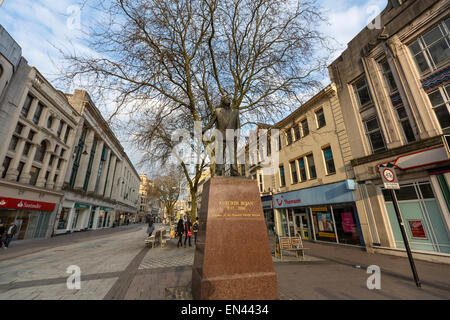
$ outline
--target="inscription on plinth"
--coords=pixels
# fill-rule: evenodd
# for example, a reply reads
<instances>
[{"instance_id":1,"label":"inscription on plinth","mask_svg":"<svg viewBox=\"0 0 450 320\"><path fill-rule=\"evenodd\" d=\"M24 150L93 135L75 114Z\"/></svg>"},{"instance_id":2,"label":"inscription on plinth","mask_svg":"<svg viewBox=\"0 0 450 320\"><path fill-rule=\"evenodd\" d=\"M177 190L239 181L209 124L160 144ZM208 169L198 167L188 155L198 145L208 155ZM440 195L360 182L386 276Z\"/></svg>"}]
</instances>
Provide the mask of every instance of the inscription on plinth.
<instances>
[{"instance_id":1,"label":"inscription on plinth","mask_svg":"<svg viewBox=\"0 0 450 320\"><path fill-rule=\"evenodd\" d=\"M194 261L192 280L192 291L194 299L277 299L277 281L274 271L268 236L259 191L256 181L242 178L226 177L215 177L206 182L203 189L201 209L199 217L200 225Z\"/></svg>"}]
</instances>

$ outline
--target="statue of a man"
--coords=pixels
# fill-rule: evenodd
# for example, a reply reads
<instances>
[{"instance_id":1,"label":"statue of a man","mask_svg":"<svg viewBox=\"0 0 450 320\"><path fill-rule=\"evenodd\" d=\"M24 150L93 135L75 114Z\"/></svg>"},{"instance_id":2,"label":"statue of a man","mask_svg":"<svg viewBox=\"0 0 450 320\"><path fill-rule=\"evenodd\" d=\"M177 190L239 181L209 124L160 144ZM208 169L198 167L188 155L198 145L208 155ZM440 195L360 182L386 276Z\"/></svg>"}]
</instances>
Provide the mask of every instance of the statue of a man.
<instances>
[{"instance_id":1,"label":"statue of a man","mask_svg":"<svg viewBox=\"0 0 450 320\"><path fill-rule=\"evenodd\" d=\"M235 130L240 129L239 111L235 109L231 108L231 101L228 95L222 96L220 105L215 109L214 113L210 122L203 131L203 133L210 129L214 125L217 130L222 134L222 146L223 163L217 163L216 164L216 176L225 176L226 143L226 130L231 129ZM233 154L230 155L230 159L232 159L230 166L230 176L240 176L237 167L237 143L238 137L235 133L233 143L234 147ZM221 162L222 159L219 158L219 162ZM231 152L231 149L226 151Z\"/></svg>"}]
</instances>

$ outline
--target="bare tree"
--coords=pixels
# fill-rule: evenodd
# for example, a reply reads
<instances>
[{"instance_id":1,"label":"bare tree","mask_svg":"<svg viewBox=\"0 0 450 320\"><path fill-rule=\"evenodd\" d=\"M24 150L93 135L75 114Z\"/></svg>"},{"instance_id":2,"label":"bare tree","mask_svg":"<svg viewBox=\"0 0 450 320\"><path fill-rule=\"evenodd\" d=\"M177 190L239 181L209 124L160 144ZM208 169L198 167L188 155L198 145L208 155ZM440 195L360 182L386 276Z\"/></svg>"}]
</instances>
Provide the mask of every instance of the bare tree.
<instances>
[{"instance_id":1,"label":"bare tree","mask_svg":"<svg viewBox=\"0 0 450 320\"><path fill-rule=\"evenodd\" d=\"M158 165L166 163L177 142L170 139L174 131L181 128L194 132L194 121L208 122L222 95L227 94L232 98L232 108L240 110L242 125L260 122L269 123L275 121L296 107L305 91L318 85L316 72L326 67L327 40L318 32L322 19L316 0L101 0L83 0L92 4L101 20L90 28L84 41L95 53L78 55L72 52L63 52L66 63L64 81L71 80L89 84L89 90L97 97L115 97L115 106L109 115L114 116L125 110L129 111L135 141L144 154L143 161ZM208 164L204 158L193 165L184 161L180 163L190 190L192 201L192 212L196 212L196 194L202 171ZM205 140L203 148L212 141Z\"/></svg>"},{"instance_id":2,"label":"bare tree","mask_svg":"<svg viewBox=\"0 0 450 320\"><path fill-rule=\"evenodd\" d=\"M172 219L174 216L174 209L176 204L179 199L180 195L184 189L185 185L185 177L183 171L178 167L174 166L170 166L167 171L163 174L158 175L154 180L153 183L149 184L147 191L151 198L159 200L164 206L166 210L167 215L171 225Z\"/></svg>"}]
</instances>

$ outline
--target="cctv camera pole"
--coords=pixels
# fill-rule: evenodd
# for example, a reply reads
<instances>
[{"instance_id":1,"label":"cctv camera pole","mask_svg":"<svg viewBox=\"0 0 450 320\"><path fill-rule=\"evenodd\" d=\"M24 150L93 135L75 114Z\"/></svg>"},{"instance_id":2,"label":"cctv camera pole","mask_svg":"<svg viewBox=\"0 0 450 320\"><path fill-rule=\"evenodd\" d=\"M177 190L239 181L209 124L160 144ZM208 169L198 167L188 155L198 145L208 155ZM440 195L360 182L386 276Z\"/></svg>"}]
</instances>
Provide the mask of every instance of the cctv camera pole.
<instances>
[{"instance_id":1,"label":"cctv camera pole","mask_svg":"<svg viewBox=\"0 0 450 320\"><path fill-rule=\"evenodd\" d=\"M420 279L419 279L415 265L407 236L402 218L400 212L396 195L394 190L390 188L390 191L395 211L400 228L402 235L403 240L408 257L416 285L419 289L421 286Z\"/></svg>"}]
</instances>

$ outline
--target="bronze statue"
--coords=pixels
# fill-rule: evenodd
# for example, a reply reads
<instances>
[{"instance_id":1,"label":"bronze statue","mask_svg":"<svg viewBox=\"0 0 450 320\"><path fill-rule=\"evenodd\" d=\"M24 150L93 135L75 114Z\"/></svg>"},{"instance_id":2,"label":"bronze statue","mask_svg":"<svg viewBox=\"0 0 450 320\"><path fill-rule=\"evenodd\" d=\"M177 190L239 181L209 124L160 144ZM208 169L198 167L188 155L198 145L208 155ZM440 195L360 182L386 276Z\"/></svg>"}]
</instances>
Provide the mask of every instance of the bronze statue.
<instances>
[{"instance_id":1,"label":"bronze statue","mask_svg":"<svg viewBox=\"0 0 450 320\"><path fill-rule=\"evenodd\" d=\"M213 124L215 127L222 135L223 163L216 163L216 167L215 174L218 176L225 176L226 140L226 130L231 129L235 130L240 129L239 110L233 109L231 106L231 101L228 95L222 96L220 105L215 109L214 113L210 122L203 131L203 133L212 128ZM230 176L239 176L237 164L237 143L238 137L234 134L234 148L233 153L229 158L234 160L230 164ZM229 152L231 150L226 150Z\"/></svg>"}]
</instances>

